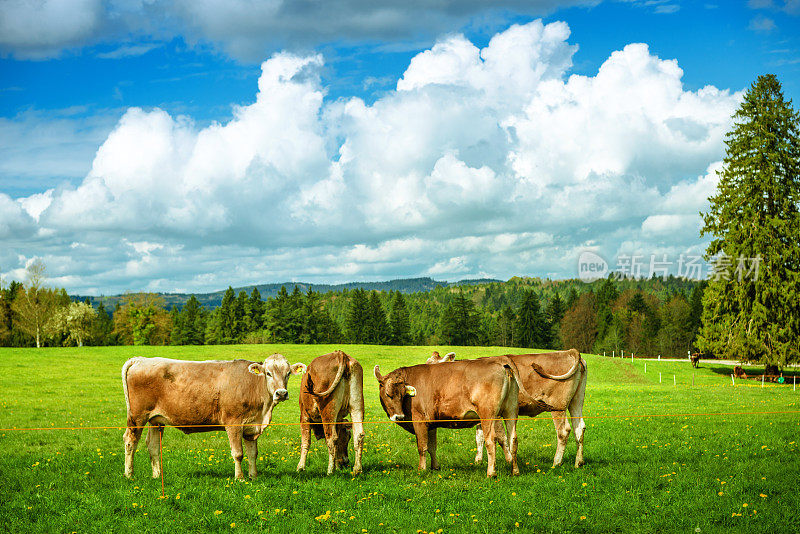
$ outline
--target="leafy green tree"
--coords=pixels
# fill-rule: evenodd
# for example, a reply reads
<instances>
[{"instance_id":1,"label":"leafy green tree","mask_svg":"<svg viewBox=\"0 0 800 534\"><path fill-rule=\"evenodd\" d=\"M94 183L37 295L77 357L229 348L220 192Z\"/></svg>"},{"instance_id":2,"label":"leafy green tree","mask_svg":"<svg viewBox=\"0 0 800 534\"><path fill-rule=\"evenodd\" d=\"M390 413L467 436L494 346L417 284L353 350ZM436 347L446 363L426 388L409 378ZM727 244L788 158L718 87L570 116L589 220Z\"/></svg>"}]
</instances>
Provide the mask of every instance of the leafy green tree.
<instances>
[{"instance_id":1,"label":"leafy green tree","mask_svg":"<svg viewBox=\"0 0 800 534\"><path fill-rule=\"evenodd\" d=\"M573 306L566 312L562 320L560 329L563 343L565 348L575 348L582 352L589 352L594 344L596 339L598 330L596 316L597 306L596 297L592 291L580 295Z\"/></svg>"},{"instance_id":2,"label":"leafy green tree","mask_svg":"<svg viewBox=\"0 0 800 534\"><path fill-rule=\"evenodd\" d=\"M44 286L45 276L45 266L43 262L37 259L26 268L27 281L23 289L17 295L13 302L13 310L15 315L17 327L35 339L37 349L41 347L45 334L46 326L50 320L56 308L56 296L55 292Z\"/></svg>"},{"instance_id":3,"label":"leafy green tree","mask_svg":"<svg viewBox=\"0 0 800 534\"><path fill-rule=\"evenodd\" d=\"M170 339L171 325L171 318L165 307L164 297L153 293L136 293L126 295L121 306L114 314L115 331L123 343L133 345L167 345Z\"/></svg>"},{"instance_id":4,"label":"leafy green tree","mask_svg":"<svg viewBox=\"0 0 800 534\"><path fill-rule=\"evenodd\" d=\"M715 270L703 295L702 328L697 342L700 349L721 357L781 366L800 359L800 116L784 98L779 81L773 74L759 77L748 90L741 105L733 116L734 124L726 139L727 150L715 195L710 198L710 210L704 214L701 235L712 235L705 258L715 260Z\"/></svg>"},{"instance_id":5,"label":"leafy green tree","mask_svg":"<svg viewBox=\"0 0 800 534\"><path fill-rule=\"evenodd\" d=\"M689 303L683 295L677 294L662 306L660 311L661 319L661 328L659 332L659 339L660 353L666 356L685 357L687 352L691 347L693 336L691 324L691 308Z\"/></svg>"},{"instance_id":6,"label":"leafy green tree","mask_svg":"<svg viewBox=\"0 0 800 534\"><path fill-rule=\"evenodd\" d=\"M391 332L391 343L395 345L405 345L409 343L411 334L410 316L404 296L400 291L396 291L392 299L391 310L389 320Z\"/></svg>"},{"instance_id":7,"label":"leafy green tree","mask_svg":"<svg viewBox=\"0 0 800 534\"><path fill-rule=\"evenodd\" d=\"M480 324L480 317L476 311L474 303L463 294L463 290L459 289L442 312L439 325L440 335L445 344L466 346L467 345L474 345L477 341Z\"/></svg>"},{"instance_id":8,"label":"leafy green tree","mask_svg":"<svg viewBox=\"0 0 800 534\"><path fill-rule=\"evenodd\" d=\"M517 314L517 318L514 327L514 341L515 345L520 347L535 348L541 347L545 340L546 330L546 326L544 316L541 310L539 298L534 291L527 291Z\"/></svg>"},{"instance_id":9,"label":"leafy green tree","mask_svg":"<svg viewBox=\"0 0 800 534\"><path fill-rule=\"evenodd\" d=\"M66 335L66 341L73 341L78 347L82 347L85 341L89 340L92 334L92 324L97 311L89 304L82 302L72 302L65 306L61 306L56 309L51 318L47 326L50 331L54 334L62 334Z\"/></svg>"}]
</instances>

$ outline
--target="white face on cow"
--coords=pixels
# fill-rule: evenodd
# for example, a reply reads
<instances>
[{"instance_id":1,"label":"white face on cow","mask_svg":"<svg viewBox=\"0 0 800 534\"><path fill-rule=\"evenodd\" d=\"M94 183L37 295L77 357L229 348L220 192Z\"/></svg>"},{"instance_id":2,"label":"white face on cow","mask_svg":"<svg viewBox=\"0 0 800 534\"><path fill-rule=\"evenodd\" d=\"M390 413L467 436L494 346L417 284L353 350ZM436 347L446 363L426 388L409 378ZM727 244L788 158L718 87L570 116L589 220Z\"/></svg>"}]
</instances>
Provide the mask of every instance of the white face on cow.
<instances>
[{"instance_id":1,"label":"white face on cow","mask_svg":"<svg viewBox=\"0 0 800 534\"><path fill-rule=\"evenodd\" d=\"M273 354L266 359L263 364L254 363L249 366L249 371L254 374L264 376L267 392L271 395L274 402L277 403L285 400L289 397L287 387L289 378L292 374L299 375L304 373L307 367L302 363L297 363L290 365L287 359L282 354Z\"/></svg>"}]
</instances>

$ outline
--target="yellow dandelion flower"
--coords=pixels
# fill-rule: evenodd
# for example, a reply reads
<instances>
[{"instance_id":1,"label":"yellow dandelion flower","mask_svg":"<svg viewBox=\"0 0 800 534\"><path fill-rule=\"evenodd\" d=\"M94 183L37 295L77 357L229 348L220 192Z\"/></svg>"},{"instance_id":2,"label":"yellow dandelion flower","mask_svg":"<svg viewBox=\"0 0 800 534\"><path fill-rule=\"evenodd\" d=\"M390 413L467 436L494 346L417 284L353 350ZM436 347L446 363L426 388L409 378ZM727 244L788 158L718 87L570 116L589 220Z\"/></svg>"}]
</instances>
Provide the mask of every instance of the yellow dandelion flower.
<instances>
[{"instance_id":1,"label":"yellow dandelion flower","mask_svg":"<svg viewBox=\"0 0 800 534\"><path fill-rule=\"evenodd\" d=\"M580 516L580 520L585 520L586 518L586 516Z\"/></svg>"},{"instance_id":2,"label":"yellow dandelion flower","mask_svg":"<svg viewBox=\"0 0 800 534\"><path fill-rule=\"evenodd\" d=\"M222 512L221 510L215 510L214 513L215 515L219 515L223 513Z\"/></svg>"}]
</instances>

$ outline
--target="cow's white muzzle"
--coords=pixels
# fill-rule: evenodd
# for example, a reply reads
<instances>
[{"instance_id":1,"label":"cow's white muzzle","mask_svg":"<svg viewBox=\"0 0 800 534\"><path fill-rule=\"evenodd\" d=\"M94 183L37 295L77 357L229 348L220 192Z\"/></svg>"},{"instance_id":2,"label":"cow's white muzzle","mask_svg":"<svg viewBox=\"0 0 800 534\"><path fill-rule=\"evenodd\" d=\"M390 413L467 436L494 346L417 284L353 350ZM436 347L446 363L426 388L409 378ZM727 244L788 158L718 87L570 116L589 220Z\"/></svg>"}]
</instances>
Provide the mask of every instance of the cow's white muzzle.
<instances>
[{"instance_id":1,"label":"cow's white muzzle","mask_svg":"<svg viewBox=\"0 0 800 534\"><path fill-rule=\"evenodd\" d=\"M402 414L395 414L390 417L390 420L394 422L404 420L404 415Z\"/></svg>"},{"instance_id":2,"label":"cow's white muzzle","mask_svg":"<svg viewBox=\"0 0 800 534\"><path fill-rule=\"evenodd\" d=\"M287 399L288 397L288 391L285 389L280 389L276 390L273 396L274 401L277 402L283 401Z\"/></svg>"}]
</instances>

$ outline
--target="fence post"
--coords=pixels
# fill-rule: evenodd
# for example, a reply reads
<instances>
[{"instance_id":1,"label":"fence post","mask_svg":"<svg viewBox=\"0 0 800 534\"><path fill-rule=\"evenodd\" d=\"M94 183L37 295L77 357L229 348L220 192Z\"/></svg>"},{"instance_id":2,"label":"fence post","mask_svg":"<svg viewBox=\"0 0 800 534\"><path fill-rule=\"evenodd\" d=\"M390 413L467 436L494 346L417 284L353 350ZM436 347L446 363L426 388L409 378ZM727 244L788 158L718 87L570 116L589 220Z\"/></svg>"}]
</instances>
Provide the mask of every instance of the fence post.
<instances>
[{"instance_id":1,"label":"fence post","mask_svg":"<svg viewBox=\"0 0 800 534\"><path fill-rule=\"evenodd\" d=\"M674 387L676 387L676 376L674 373L673 378Z\"/></svg>"},{"instance_id":2,"label":"fence post","mask_svg":"<svg viewBox=\"0 0 800 534\"><path fill-rule=\"evenodd\" d=\"M659 372L659 383L662 383L662 374L663 373Z\"/></svg>"},{"instance_id":3,"label":"fence post","mask_svg":"<svg viewBox=\"0 0 800 534\"><path fill-rule=\"evenodd\" d=\"M622 349L621 352L621 358L624 358L624 349Z\"/></svg>"},{"instance_id":4,"label":"fence post","mask_svg":"<svg viewBox=\"0 0 800 534\"><path fill-rule=\"evenodd\" d=\"M735 386L734 377L734 376L735 375L731 374L732 385Z\"/></svg>"},{"instance_id":5,"label":"fence post","mask_svg":"<svg viewBox=\"0 0 800 534\"><path fill-rule=\"evenodd\" d=\"M644 373L648 372L647 371L647 364L645 361L644 368Z\"/></svg>"},{"instance_id":6,"label":"fence post","mask_svg":"<svg viewBox=\"0 0 800 534\"><path fill-rule=\"evenodd\" d=\"M764 386L764 382L765 374L762 374L762 378L761 385L762 389Z\"/></svg>"}]
</instances>

